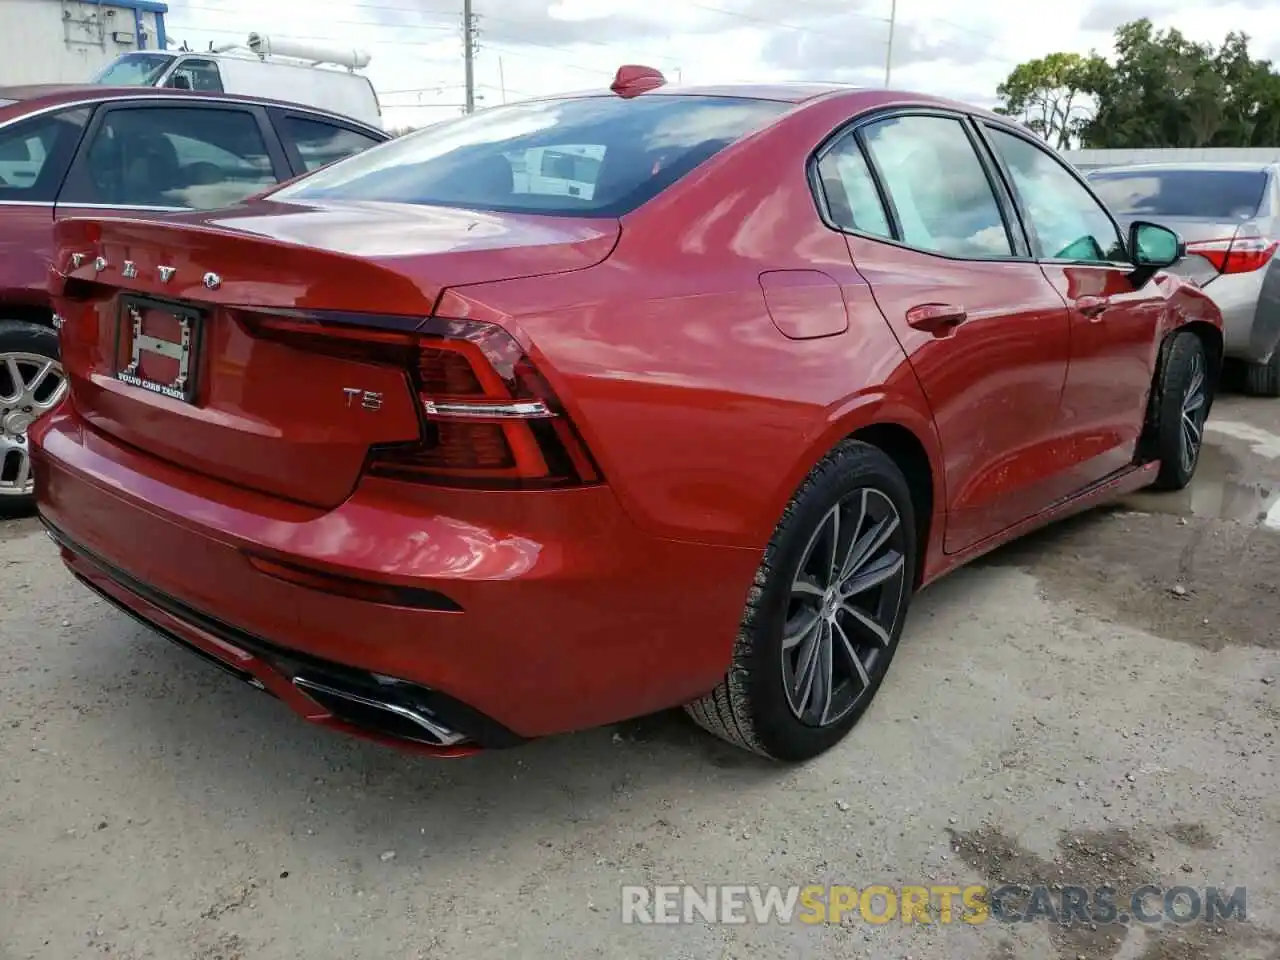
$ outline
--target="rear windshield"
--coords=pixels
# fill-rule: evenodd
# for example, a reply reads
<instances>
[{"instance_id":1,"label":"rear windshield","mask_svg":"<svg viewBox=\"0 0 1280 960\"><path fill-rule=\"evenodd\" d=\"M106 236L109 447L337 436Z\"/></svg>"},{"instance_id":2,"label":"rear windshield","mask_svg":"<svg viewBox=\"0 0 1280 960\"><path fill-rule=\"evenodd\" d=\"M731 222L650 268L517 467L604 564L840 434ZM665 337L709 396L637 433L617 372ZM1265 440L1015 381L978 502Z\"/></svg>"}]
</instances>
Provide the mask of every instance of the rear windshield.
<instances>
[{"instance_id":1,"label":"rear windshield","mask_svg":"<svg viewBox=\"0 0 1280 960\"><path fill-rule=\"evenodd\" d=\"M1246 219L1258 214L1268 179L1264 171L1194 170L1171 170L1149 171L1133 170L1089 174L1088 179L1099 196L1114 213L1122 215L1143 215L1174 218Z\"/></svg>"},{"instance_id":2,"label":"rear windshield","mask_svg":"<svg viewBox=\"0 0 1280 960\"><path fill-rule=\"evenodd\" d=\"M277 199L385 201L564 216L619 216L642 204L726 146L764 126L791 108L792 104L752 99L661 95L626 99L615 96L529 102L492 109L427 128L340 162L275 193Z\"/></svg>"}]
</instances>

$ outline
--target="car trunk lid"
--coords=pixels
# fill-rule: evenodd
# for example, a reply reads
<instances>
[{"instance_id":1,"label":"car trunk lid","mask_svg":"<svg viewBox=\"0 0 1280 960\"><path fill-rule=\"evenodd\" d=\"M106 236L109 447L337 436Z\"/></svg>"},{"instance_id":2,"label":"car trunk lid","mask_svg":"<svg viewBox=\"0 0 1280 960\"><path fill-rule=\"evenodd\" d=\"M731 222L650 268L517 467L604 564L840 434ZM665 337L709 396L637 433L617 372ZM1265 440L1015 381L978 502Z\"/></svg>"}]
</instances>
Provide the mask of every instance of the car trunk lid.
<instances>
[{"instance_id":1,"label":"car trunk lid","mask_svg":"<svg viewBox=\"0 0 1280 960\"><path fill-rule=\"evenodd\" d=\"M55 301L64 321L63 357L76 410L95 428L139 449L203 475L315 506L332 507L350 495L372 446L413 441L421 436L420 411L405 368L359 356L312 350L256 335L256 321L264 317L324 315L364 329L411 331L427 320L446 287L583 269L607 258L618 238L617 220L556 218L380 204L285 205L265 201L213 215L185 215L153 221L81 218L59 223Z\"/></svg>"}]
</instances>

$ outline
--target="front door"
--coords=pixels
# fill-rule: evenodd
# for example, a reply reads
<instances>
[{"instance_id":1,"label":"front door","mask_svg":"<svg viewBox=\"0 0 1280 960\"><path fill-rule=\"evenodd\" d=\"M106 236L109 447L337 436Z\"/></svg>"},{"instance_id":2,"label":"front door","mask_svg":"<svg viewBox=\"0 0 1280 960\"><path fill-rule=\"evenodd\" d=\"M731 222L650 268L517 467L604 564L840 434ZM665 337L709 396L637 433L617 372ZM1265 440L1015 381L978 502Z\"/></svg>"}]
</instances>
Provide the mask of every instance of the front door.
<instances>
[{"instance_id":1,"label":"front door","mask_svg":"<svg viewBox=\"0 0 1280 960\"><path fill-rule=\"evenodd\" d=\"M932 410L942 447L947 518L945 549L960 551L1039 512L1053 500L1052 476L1060 464L1054 438L1071 343L1065 305L1033 259L990 164L980 156L969 120L953 114L910 112L864 122L829 151L819 165L826 192L842 189L841 203L829 204L833 218L848 216L847 239L852 260L865 279L909 358Z\"/></svg>"},{"instance_id":2,"label":"front door","mask_svg":"<svg viewBox=\"0 0 1280 960\"><path fill-rule=\"evenodd\" d=\"M1071 465L1062 494L1072 493L1129 466L1134 458L1155 369L1157 333L1166 304L1158 282L1135 283L1131 277L1134 270L1117 224L1080 178L1050 151L1027 136L989 124L983 131L1005 170L1027 218L1028 234L1046 275L1069 306L1071 319L1071 359L1063 397L1061 433L1069 447Z\"/></svg>"}]
</instances>

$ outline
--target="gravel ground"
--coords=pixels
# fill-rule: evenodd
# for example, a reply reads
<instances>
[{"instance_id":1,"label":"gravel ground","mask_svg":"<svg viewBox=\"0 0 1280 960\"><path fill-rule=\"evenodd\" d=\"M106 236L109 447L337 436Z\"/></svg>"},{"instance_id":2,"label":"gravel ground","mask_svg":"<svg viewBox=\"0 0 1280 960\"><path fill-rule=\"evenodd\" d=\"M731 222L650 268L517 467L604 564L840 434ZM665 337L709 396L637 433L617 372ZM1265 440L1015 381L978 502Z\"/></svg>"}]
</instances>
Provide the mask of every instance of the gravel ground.
<instances>
[{"instance_id":1,"label":"gravel ground","mask_svg":"<svg viewBox=\"0 0 1280 960\"><path fill-rule=\"evenodd\" d=\"M216 960L406 958L914 958L918 960L1249 960L1280 957L1280 815L1276 776L1280 707L1280 463L1280 404L1225 397L1215 409L1202 471L1191 491L1164 497L1145 494L1038 534L946 579L918 597L893 671L867 717L841 747L803 768L771 766L705 737L676 712L459 762L429 762L315 729L111 610L69 579L32 520L0 524L0 958ZM621 884L994 884L1247 886L1248 922L1141 925L1022 923L632 926L620 923Z\"/></svg>"}]
</instances>

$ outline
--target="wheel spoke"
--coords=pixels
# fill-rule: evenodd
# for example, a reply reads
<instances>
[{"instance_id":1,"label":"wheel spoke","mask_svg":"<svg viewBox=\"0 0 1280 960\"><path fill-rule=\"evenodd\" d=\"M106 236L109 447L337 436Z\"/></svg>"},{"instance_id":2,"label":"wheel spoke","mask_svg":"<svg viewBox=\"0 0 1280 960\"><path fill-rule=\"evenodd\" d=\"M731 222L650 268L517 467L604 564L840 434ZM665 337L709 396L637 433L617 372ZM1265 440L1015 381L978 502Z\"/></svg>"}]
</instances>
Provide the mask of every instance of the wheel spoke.
<instances>
[{"instance_id":1,"label":"wheel spoke","mask_svg":"<svg viewBox=\"0 0 1280 960\"><path fill-rule=\"evenodd\" d=\"M856 568L860 539L858 535L866 521L868 502L868 490L864 488L859 493L859 502L857 519L853 526L844 560L832 582L838 583L844 580Z\"/></svg>"},{"instance_id":2,"label":"wheel spoke","mask_svg":"<svg viewBox=\"0 0 1280 960\"><path fill-rule=\"evenodd\" d=\"M15 480L15 485L18 490L24 490L30 481L31 463L29 452L23 448L18 452L19 462L17 474Z\"/></svg>"},{"instance_id":3,"label":"wheel spoke","mask_svg":"<svg viewBox=\"0 0 1280 960\"><path fill-rule=\"evenodd\" d=\"M903 571L904 557L895 551L884 555L874 563L868 564L842 584L840 594L843 599L848 599L868 591L894 578Z\"/></svg>"},{"instance_id":4,"label":"wheel spoke","mask_svg":"<svg viewBox=\"0 0 1280 960\"><path fill-rule=\"evenodd\" d=\"M846 658L858 677L863 689L870 687L870 679L862 660L859 656L855 647L845 631L838 621L833 621L832 625L841 642L841 648Z\"/></svg>"},{"instance_id":5,"label":"wheel spoke","mask_svg":"<svg viewBox=\"0 0 1280 960\"><path fill-rule=\"evenodd\" d=\"M857 624L860 631L864 631L872 637L883 647L887 647L891 641L887 630L865 612L848 603L842 603L838 609L851 618Z\"/></svg>"},{"instance_id":6,"label":"wheel spoke","mask_svg":"<svg viewBox=\"0 0 1280 960\"><path fill-rule=\"evenodd\" d=\"M898 528L899 521L895 512L882 520L862 537L857 544L852 545L841 573L841 582L850 579L879 551Z\"/></svg>"},{"instance_id":7,"label":"wheel spoke","mask_svg":"<svg viewBox=\"0 0 1280 960\"><path fill-rule=\"evenodd\" d=\"M1204 404L1204 397L1203 393L1197 391L1196 393L1189 395L1183 407L1183 411L1184 415L1198 410L1202 408Z\"/></svg>"},{"instance_id":8,"label":"wheel spoke","mask_svg":"<svg viewBox=\"0 0 1280 960\"><path fill-rule=\"evenodd\" d=\"M823 621L817 610L809 609L802 625L785 633L783 639L783 651L792 649L806 639Z\"/></svg>"},{"instance_id":9,"label":"wheel spoke","mask_svg":"<svg viewBox=\"0 0 1280 960\"><path fill-rule=\"evenodd\" d=\"M840 561L839 562L840 520L841 505L837 504L828 514L831 528L830 538L829 559L827 570L826 582L828 586L838 582Z\"/></svg>"},{"instance_id":10,"label":"wheel spoke","mask_svg":"<svg viewBox=\"0 0 1280 960\"><path fill-rule=\"evenodd\" d=\"M822 634L826 624L820 624L819 629L812 634L801 650L795 678L793 705L798 713L802 715L810 698L817 670L819 648Z\"/></svg>"},{"instance_id":11,"label":"wheel spoke","mask_svg":"<svg viewBox=\"0 0 1280 960\"><path fill-rule=\"evenodd\" d=\"M835 686L833 656L833 629L831 623L826 623L821 631L814 688L816 698L815 711L818 715L820 725L827 724L835 692Z\"/></svg>"},{"instance_id":12,"label":"wheel spoke","mask_svg":"<svg viewBox=\"0 0 1280 960\"><path fill-rule=\"evenodd\" d=\"M5 357L6 367L14 393L6 395L4 399L9 400L15 400L21 398L23 393L24 381L16 358L12 356Z\"/></svg>"},{"instance_id":13,"label":"wheel spoke","mask_svg":"<svg viewBox=\"0 0 1280 960\"><path fill-rule=\"evenodd\" d=\"M799 594L808 597L814 597L820 600L825 597L825 592L821 587L814 584L808 580L796 579L792 585L792 594Z\"/></svg>"},{"instance_id":14,"label":"wheel spoke","mask_svg":"<svg viewBox=\"0 0 1280 960\"><path fill-rule=\"evenodd\" d=\"M47 360L39 369L33 378L25 384L23 391L28 398L33 399L37 391L51 373L57 366L57 362L53 360Z\"/></svg>"}]
</instances>

